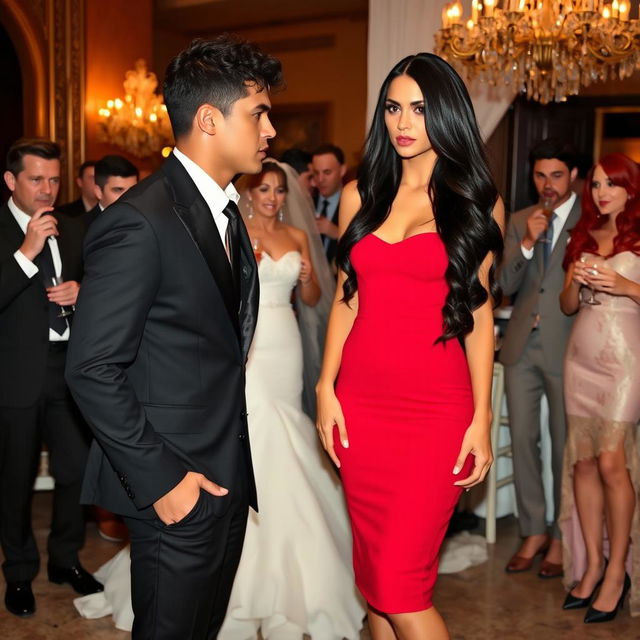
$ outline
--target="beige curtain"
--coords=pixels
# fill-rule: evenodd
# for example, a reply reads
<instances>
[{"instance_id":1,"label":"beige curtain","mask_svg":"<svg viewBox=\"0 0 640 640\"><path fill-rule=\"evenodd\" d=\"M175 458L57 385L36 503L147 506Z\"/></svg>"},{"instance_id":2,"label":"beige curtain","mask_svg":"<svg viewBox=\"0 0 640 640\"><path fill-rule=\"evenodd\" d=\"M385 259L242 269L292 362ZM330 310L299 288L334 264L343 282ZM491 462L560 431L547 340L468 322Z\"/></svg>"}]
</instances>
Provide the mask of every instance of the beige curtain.
<instances>
[{"instance_id":1,"label":"beige curtain","mask_svg":"<svg viewBox=\"0 0 640 640\"><path fill-rule=\"evenodd\" d=\"M435 45L434 35L441 25L441 11L446 0L369 0L368 79L367 127L373 113L379 89L385 77L394 64L405 56L423 51L433 52ZM468 87L472 98L481 132L485 140L490 136L508 108L514 97L513 89L500 86L492 88L477 82ZM466 16L470 14L470 0L462 0Z\"/></svg>"}]
</instances>

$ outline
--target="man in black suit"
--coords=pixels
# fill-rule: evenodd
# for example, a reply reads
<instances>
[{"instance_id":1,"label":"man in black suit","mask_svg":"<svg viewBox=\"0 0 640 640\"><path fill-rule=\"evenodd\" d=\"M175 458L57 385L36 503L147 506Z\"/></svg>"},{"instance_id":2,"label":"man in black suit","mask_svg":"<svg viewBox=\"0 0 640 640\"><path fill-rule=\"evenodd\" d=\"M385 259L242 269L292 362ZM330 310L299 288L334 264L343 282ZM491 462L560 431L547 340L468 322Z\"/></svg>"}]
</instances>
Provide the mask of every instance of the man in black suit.
<instances>
[{"instance_id":1,"label":"man in black suit","mask_svg":"<svg viewBox=\"0 0 640 640\"><path fill-rule=\"evenodd\" d=\"M224 36L208 41L196 41L169 64L164 82L164 95L177 146L161 169L131 189L91 225L85 243L85 278L78 303L67 369L69 385L97 440L91 448L82 499L123 515L131 534L133 639L215 639L224 617L243 542L249 505L257 507L248 436L244 391L246 358L255 328L258 298L257 269L250 242L236 206L238 195L230 181L238 173L258 173L274 130L269 120L269 90L281 84L281 63L249 44Z\"/></svg>"},{"instance_id":2,"label":"man in black suit","mask_svg":"<svg viewBox=\"0 0 640 640\"><path fill-rule=\"evenodd\" d=\"M322 234L323 244L327 258L330 263L334 260L337 245L338 231L338 216L340 200L343 185L342 181L347 169L344 160L344 152L338 147L331 144L324 144L316 149L312 154L311 168L314 184L318 192L315 202L316 208L318 233Z\"/></svg>"},{"instance_id":3,"label":"man in black suit","mask_svg":"<svg viewBox=\"0 0 640 640\"><path fill-rule=\"evenodd\" d=\"M127 159L120 155L114 154L105 156L95 164L95 181L94 192L97 199L96 206L86 213L85 220L88 226L106 209L138 182L139 176L138 169Z\"/></svg>"},{"instance_id":4,"label":"man in black suit","mask_svg":"<svg viewBox=\"0 0 640 640\"><path fill-rule=\"evenodd\" d=\"M95 207L97 203L97 198L95 194L95 184L94 179L95 165L95 161L88 160L80 165L76 182L80 191L80 197L76 200L70 202L56 207L60 211L71 217L77 217L81 216Z\"/></svg>"},{"instance_id":5,"label":"man in black suit","mask_svg":"<svg viewBox=\"0 0 640 640\"><path fill-rule=\"evenodd\" d=\"M57 144L46 140L18 140L9 150L4 178L12 196L0 210L0 538L5 558L3 569L7 585L4 604L11 613L26 617L36 610L30 583L39 570L39 557L31 525L31 497L43 440L48 445L51 472L55 480L52 522L48 545L49 559L48 578L55 583L69 582L77 592L87 595L103 588L79 565L78 554L84 539L83 511L80 505L80 491L90 435L73 404L64 381L64 367L70 328L68 320L59 316L61 309L75 304L82 276L81 254L83 226L52 209L60 184L60 150ZM61 276L65 282L54 286L53 278Z\"/></svg>"}]
</instances>

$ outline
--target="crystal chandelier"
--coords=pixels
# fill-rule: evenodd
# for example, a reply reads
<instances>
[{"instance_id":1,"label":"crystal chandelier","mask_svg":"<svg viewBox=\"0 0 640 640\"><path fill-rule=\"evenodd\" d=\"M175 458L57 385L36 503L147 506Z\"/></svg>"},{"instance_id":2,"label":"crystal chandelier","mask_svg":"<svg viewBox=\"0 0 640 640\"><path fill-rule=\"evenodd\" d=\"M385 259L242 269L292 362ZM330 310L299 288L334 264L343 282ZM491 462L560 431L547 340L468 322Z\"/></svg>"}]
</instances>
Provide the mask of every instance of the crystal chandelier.
<instances>
[{"instance_id":1,"label":"crystal chandelier","mask_svg":"<svg viewBox=\"0 0 640 640\"><path fill-rule=\"evenodd\" d=\"M160 151L167 144L172 144L172 135L169 118L161 96L155 93L158 82L155 74L147 71L146 62L140 58L135 65L135 70L126 71L124 85L125 94L123 99L117 98L107 101L106 106L99 109L99 133L101 141L113 144L138 157L147 157Z\"/></svg>"},{"instance_id":2,"label":"crystal chandelier","mask_svg":"<svg viewBox=\"0 0 640 640\"><path fill-rule=\"evenodd\" d=\"M640 19L629 20L631 0L612 0L611 5L599 0L472 0L471 18L464 22L461 3L457 0L444 6L442 13L442 27L436 34L436 52L470 80L478 78L494 86L500 81L526 94L528 98L546 104L552 101L564 101L568 95L577 95L581 86L588 86L593 82L615 78L624 79L640 68Z\"/></svg>"}]
</instances>

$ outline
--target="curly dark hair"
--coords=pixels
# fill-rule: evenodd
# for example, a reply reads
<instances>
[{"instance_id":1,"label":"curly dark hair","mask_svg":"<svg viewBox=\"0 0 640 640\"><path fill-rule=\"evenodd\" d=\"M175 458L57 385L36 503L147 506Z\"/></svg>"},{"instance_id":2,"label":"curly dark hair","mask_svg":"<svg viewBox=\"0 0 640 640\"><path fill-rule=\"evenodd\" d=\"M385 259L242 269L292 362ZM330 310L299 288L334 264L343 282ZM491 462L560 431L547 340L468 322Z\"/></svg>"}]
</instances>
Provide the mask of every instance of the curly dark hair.
<instances>
[{"instance_id":1,"label":"curly dark hair","mask_svg":"<svg viewBox=\"0 0 640 640\"><path fill-rule=\"evenodd\" d=\"M210 40L196 39L170 62L167 68L163 87L164 99L176 140L190 132L197 109L204 104L211 104L227 116L234 102L248 95L248 86L255 86L258 91L279 89L283 82L281 63L275 58L263 52L253 43L225 34Z\"/></svg>"},{"instance_id":2,"label":"curly dark hair","mask_svg":"<svg viewBox=\"0 0 640 640\"><path fill-rule=\"evenodd\" d=\"M501 230L492 216L498 193L489 169L470 98L463 82L450 65L437 56L429 53L420 53L405 58L395 65L382 85L365 147L363 161L359 169L357 186L362 204L337 245L337 263L346 275L343 301L348 302L358 289L357 276L350 259L351 250L360 239L379 228L387 218L399 187L402 174L401 159L392 146L384 120L385 104L390 83L398 76L406 74L418 84L424 97L426 130L437 157L428 188L438 233L445 246L448 258L448 267L445 275L449 290L443 309L443 332L437 341L444 341L454 338L461 340L474 329L473 311L487 301L489 294L496 303L501 295L495 276L495 269L502 255L503 241ZM480 266L489 252L494 258L489 274L489 292L477 277Z\"/></svg>"}]
</instances>

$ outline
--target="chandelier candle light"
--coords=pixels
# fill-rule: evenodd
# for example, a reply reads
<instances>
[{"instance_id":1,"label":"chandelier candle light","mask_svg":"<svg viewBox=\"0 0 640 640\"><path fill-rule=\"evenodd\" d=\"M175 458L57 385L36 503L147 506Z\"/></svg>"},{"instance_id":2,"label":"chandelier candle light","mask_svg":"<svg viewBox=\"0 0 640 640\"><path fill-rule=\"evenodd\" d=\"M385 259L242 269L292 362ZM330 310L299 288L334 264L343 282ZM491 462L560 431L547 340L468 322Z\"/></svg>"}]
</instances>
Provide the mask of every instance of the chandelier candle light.
<instances>
[{"instance_id":1,"label":"chandelier candle light","mask_svg":"<svg viewBox=\"0 0 640 640\"><path fill-rule=\"evenodd\" d=\"M106 105L98 110L100 140L113 144L138 157L147 157L162 150L163 146L172 142L172 136L169 118L161 96L155 93L158 82L155 74L147 71L146 64L142 58L136 62L135 70L127 71L123 85L125 92L124 99L118 98L107 101Z\"/></svg>"},{"instance_id":2,"label":"chandelier candle light","mask_svg":"<svg viewBox=\"0 0 640 640\"><path fill-rule=\"evenodd\" d=\"M640 19L630 20L631 0L613 0L610 4L597 0L472 0L471 15L465 22L461 3L457 0L444 6L442 13L442 27L436 34L436 52L470 80L477 78L494 86L500 81L526 94L528 98L546 104L552 101L565 101L568 95L577 95L581 86L589 86L592 82L605 81L609 77L623 79L632 75L640 66Z\"/></svg>"}]
</instances>

